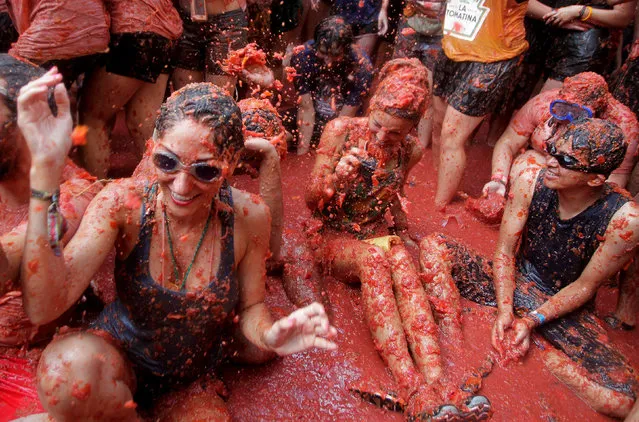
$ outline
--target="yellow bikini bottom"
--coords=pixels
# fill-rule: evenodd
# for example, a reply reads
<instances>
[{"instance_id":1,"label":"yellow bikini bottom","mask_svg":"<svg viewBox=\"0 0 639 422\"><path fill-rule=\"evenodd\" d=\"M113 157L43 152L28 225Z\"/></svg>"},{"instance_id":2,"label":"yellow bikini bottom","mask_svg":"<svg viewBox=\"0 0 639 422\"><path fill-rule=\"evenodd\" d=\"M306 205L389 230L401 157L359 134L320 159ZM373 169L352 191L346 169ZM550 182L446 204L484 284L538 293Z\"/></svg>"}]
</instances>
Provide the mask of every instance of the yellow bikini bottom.
<instances>
[{"instance_id":1,"label":"yellow bikini bottom","mask_svg":"<svg viewBox=\"0 0 639 422\"><path fill-rule=\"evenodd\" d=\"M388 253L393 245L402 244L402 241L400 237L395 235L386 235L388 236L383 236L364 240L364 242L377 246L381 248Z\"/></svg>"}]
</instances>

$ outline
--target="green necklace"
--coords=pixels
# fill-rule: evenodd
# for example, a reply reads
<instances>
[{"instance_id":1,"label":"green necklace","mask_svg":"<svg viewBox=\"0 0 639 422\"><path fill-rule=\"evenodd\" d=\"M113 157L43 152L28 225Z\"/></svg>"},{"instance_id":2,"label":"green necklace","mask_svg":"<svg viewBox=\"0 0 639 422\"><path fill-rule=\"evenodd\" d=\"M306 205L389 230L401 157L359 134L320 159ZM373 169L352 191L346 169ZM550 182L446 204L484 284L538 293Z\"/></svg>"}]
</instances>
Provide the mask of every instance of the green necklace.
<instances>
[{"instance_id":1,"label":"green necklace","mask_svg":"<svg viewBox=\"0 0 639 422\"><path fill-rule=\"evenodd\" d=\"M186 282L199 251L202 245L204 239L207 233L212 216L213 212L211 211L208 216L201 236L196 247L193 257L184 275L180 288L181 291L185 289ZM168 216L164 207L163 207L163 214L165 222L165 228L167 235L170 253L173 266L174 279L177 281L179 278L179 274L178 267L174 253L174 249L169 227L169 220Z\"/></svg>"}]
</instances>

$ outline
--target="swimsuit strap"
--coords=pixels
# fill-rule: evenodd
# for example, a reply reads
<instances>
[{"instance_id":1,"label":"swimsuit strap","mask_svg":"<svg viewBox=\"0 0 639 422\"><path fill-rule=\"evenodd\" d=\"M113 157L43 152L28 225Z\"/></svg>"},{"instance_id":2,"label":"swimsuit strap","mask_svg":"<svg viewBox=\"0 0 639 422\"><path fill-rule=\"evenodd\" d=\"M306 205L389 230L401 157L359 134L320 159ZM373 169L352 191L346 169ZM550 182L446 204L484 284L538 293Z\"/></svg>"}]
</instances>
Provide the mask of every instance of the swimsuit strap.
<instances>
[{"instance_id":1,"label":"swimsuit strap","mask_svg":"<svg viewBox=\"0 0 639 422\"><path fill-rule=\"evenodd\" d=\"M232 190L225 179L220 190L219 196L220 202L228 206L228 211L222 207L218 211L218 215L222 224L221 229L222 242L221 243L221 254L217 277L219 279L223 279L228 277L233 274L233 269L235 261L234 246L234 222L233 205Z\"/></svg>"},{"instance_id":2,"label":"swimsuit strap","mask_svg":"<svg viewBox=\"0 0 639 422\"><path fill-rule=\"evenodd\" d=\"M158 185L156 181L151 186L145 185L144 194L141 210L140 225L141 229L138 238L138 246L141 248L138 253L137 261L148 263L150 252L150 240L153 228L155 211L152 205L158 191Z\"/></svg>"}]
</instances>

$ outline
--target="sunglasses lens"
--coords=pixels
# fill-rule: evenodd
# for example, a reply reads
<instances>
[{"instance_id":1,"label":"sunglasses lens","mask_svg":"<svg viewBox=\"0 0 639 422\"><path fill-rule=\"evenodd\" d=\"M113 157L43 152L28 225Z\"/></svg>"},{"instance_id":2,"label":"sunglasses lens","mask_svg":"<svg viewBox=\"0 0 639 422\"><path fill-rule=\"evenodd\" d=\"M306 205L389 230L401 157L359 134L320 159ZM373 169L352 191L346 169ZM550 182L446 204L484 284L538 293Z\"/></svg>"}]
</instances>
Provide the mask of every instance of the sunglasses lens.
<instances>
[{"instance_id":1,"label":"sunglasses lens","mask_svg":"<svg viewBox=\"0 0 639 422\"><path fill-rule=\"evenodd\" d=\"M169 173L173 172L177 170L178 163L177 159L165 154L157 153L153 155L153 161L157 168L164 172Z\"/></svg>"},{"instance_id":2,"label":"sunglasses lens","mask_svg":"<svg viewBox=\"0 0 639 422\"><path fill-rule=\"evenodd\" d=\"M196 165L195 168L195 176L202 181L209 182L219 177L221 173L219 168L208 165Z\"/></svg>"}]
</instances>

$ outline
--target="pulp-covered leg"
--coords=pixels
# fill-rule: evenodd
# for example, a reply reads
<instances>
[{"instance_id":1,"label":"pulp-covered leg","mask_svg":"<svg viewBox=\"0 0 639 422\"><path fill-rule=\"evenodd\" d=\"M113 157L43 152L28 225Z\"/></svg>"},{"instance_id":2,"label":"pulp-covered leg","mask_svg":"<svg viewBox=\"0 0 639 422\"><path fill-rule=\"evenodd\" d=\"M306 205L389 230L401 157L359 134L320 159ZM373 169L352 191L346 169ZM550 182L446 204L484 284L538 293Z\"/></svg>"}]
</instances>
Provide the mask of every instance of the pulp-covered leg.
<instances>
[{"instance_id":1,"label":"pulp-covered leg","mask_svg":"<svg viewBox=\"0 0 639 422\"><path fill-rule=\"evenodd\" d=\"M442 334L450 339L462 340L461 323L461 297L452 275L453 265L450 252L443 236L436 233L425 238L420 242L420 261L421 275L423 286L430 300Z\"/></svg>"},{"instance_id":2,"label":"pulp-covered leg","mask_svg":"<svg viewBox=\"0 0 639 422\"><path fill-rule=\"evenodd\" d=\"M403 245L394 245L388 253L395 295L403 324L405 333L415 361L422 374L426 377L426 382L430 384L439 379L442 374L442 368L441 355L437 337L438 330L433 317L427 295L422 286L414 264L410 255Z\"/></svg>"}]
</instances>

